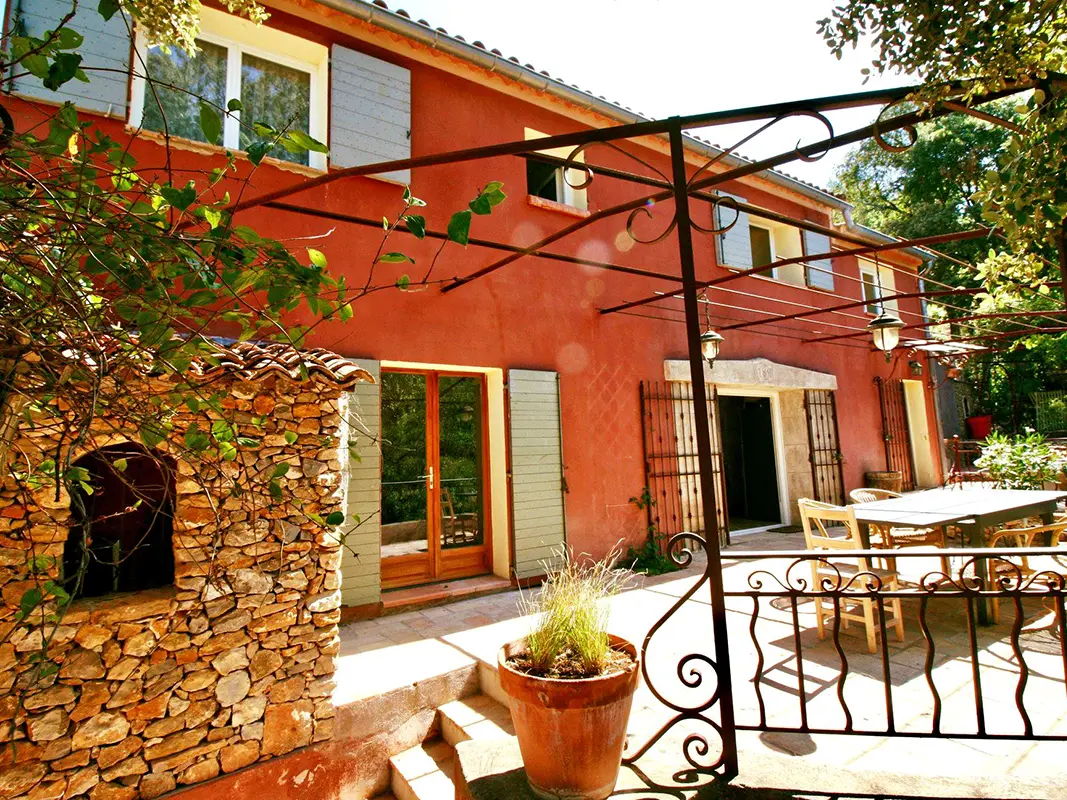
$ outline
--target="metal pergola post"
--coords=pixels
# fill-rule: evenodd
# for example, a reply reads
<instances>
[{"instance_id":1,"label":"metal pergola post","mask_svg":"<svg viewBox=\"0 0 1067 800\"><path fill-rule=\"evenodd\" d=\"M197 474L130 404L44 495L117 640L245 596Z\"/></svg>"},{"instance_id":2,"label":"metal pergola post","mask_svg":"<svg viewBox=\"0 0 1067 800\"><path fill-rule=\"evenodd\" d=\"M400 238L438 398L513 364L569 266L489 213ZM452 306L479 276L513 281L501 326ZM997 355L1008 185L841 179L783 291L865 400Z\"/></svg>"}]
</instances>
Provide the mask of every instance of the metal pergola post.
<instances>
[{"instance_id":1,"label":"metal pergola post","mask_svg":"<svg viewBox=\"0 0 1067 800\"><path fill-rule=\"evenodd\" d=\"M674 200L685 315L688 354L691 376L701 499L710 594L721 729L723 777L728 781L739 773L727 626L713 468L709 409L704 374L704 358L701 345L700 313L689 207L689 191L681 124L675 119L669 130Z\"/></svg>"}]
</instances>

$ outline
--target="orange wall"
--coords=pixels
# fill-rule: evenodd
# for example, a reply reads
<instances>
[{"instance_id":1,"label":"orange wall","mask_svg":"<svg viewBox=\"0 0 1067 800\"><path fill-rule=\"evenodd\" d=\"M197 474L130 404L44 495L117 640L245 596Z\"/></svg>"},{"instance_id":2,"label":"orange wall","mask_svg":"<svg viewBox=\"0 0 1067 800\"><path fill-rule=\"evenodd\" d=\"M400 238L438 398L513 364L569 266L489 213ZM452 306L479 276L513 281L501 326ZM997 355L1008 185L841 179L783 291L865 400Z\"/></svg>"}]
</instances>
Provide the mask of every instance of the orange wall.
<instances>
[{"instance_id":1,"label":"orange wall","mask_svg":"<svg viewBox=\"0 0 1067 800\"><path fill-rule=\"evenodd\" d=\"M358 300L354 320L322 324L308 342L349 355L396 360L560 371L569 539L576 548L598 555L621 539L637 541L643 536L643 515L627 502L644 485L638 381L663 379L663 360L685 357L684 327L678 323L596 313L598 308L676 287L660 281L528 257L451 293L380 291ZM553 135L579 129L574 120L429 66L394 56L328 30L277 13L271 23L303 35L356 47L412 69L412 155L522 139L525 126ZM839 419L847 489L860 485L863 471L885 466L874 375L890 376L890 367L861 340L852 345L801 345L802 331L769 325L727 334L721 359L762 358L837 375ZM525 168L522 158L501 158L416 170L411 191L428 202L428 227L438 230L490 180L501 180L510 198L489 217L475 217L472 236L524 245L576 220L573 216L528 205L525 195ZM328 256L331 271L345 273L351 286L364 283L382 231L258 208L237 218L274 237L318 248ZM554 251L678 274L676 238L653 245L634 244L626 237L624 216L602 221L550 248ZM358 177L288 198L287 202L374 218L400 210L400 186ZM399 234L391 246L416 258L416 265L378 265L374 283L392 283L402 272L421 278L438 245ZM435 280L465 275L504 254L448 245L434 269ZM814 306L838 302L806 289L748 277L729 287ZM652 191L600 176L587 190L593 211ZM750 187L723 186L744 195L752 204L825 223L828 218L796 202ZM268 165L255 172L245 197L303 180L300 176ZM725 272L716 266L713 237L695 233L697 278L709 279ZM858 264L854 258L836 258L837 292L859 300ZM587 161L642 172L635 162L607 148L594 146L586 152ZM712 291L711 300L782 313L800 309ZM635 223L643 237L661 231L671 216L670 202ZM142 139L132 147L142 166L162 164L160 146ZM174 166L203 169L207 156L178 150ZM626 145L669 175L668 159L649 150ZM693 220L710 228L710 205L693 203ZM729 310L711 317L717 326L754 315ZM20 125L30 123L38 113L19 104ZM914 291L915 280L897 275L897 290ZM907 378L906 357L895 364L895 375ZM120 123L101 122L115 136L123 135ZM901 301L902 310L919 311L918 301ZM786 326L807 331L816 327L794 321ZM238 171L245 176L251 167L242 161ZM638 311L658 314L653 305ZM680 300L664 304L680 309Z\"/></svg>"}]
</instances>

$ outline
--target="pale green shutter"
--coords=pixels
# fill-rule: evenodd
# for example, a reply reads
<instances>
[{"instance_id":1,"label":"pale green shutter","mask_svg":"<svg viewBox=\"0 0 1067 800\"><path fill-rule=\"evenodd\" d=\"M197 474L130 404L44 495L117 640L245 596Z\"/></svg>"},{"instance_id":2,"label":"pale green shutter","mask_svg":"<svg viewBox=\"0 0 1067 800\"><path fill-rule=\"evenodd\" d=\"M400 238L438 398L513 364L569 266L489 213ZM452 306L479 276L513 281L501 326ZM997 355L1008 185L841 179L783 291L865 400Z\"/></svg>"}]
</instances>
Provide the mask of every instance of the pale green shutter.
<instances>
[{"instance_id":1,"label":"pale green shutter","mask_svg":"<svg viewBox=\"0 0 1067 800\"><path fill-rule=\"evenodd\" d=\"M127 17L117 12L107 21L97 11L97 2L82 0L73 19L65 26L85 37L82 43L74 52L82 56L89 84L73 78L55 91L43 87L41 80L19 68L10 83L13 92L55 103L71 102L81 109L123 119L126 115L127 93L131 46ZM55 28L74 7L72 0L23 0L16 4L11 15L28 35L38 37Z\"/></svg>"},{"instance_id":2,"label":"pale green shutter","mask_svg":"<svg viewBox=\"0 0 1067 800\"><path fill-rule=\"evenodd\" d=\"M374 376L375 383L357 383L352 392L345 395L342 409L347 443L343 451L346 520L342 527L346 535L342 558L342 603L353 607L380 601L380 511L381 507L380 392L380 367L378 362L356 359L356 363Z\"/></svg>"},{"instance_id":3,"label":"pale green shutter","mask_svg":"<svg viewBox=\"0 0 1067 800\"><path fill-rule=\"evenodd\" d=\"M728 204L719 203L714 206L715 218L715 228L720 231L732 222L734 223L729 229L716 236L718 264L722 266L750 270L753 265L749 227L750 223L749 214L736 210ZM719 191L720 196L729 197L740 202L746 201L743 197Z\"/></svg>"},{"instance_id":4,"label":"pale green shutter","mask_svg":"<svg viewBox=\"0 0 1067 800\"><path fill-rule=\"evenodd\" d=\"M552 563L566 543L563 466L561 442L559 378L556 372L509 369L508 380L511 451L510 455L514 542L514 573L519 579L545 574L545 563Z\"/></svg>"},{"instance_id":5,"label":"pale green shutter","mask_svg":"<svg viewBox=\"0 0 1067 800\"><path fill-rule=\"evenodd\" d=\"M812 259L807 262L805 273L807 284L813 287L830 291L834 291L834 279L832 261L829 257L822 259ZM831 243L829 237L824 234L803 230L802 235L803 250L805 255L830 252Z\"/></svg>"}]
</instances>

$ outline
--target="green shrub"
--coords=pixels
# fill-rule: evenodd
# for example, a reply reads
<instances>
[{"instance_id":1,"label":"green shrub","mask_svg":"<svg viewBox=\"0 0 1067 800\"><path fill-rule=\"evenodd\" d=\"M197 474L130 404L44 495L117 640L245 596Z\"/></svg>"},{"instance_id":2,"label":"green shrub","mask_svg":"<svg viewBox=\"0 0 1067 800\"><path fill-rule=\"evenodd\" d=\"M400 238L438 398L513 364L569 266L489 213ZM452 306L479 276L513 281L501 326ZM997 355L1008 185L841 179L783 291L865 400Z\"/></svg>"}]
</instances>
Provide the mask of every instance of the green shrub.
<instances>
[{"instance_id":1,"label":"green shrub","mask_svg":"<svg viewBox=\"0 0 1067 800\"><path fill-rule=\"evenodd\" d=\"M1062 452L1051 446L1042 434L1028 428L1024 434L1011 437L994 432L981 443L981 455L975 462L975 466L985 471L1001 488L1016 489L1042 489L1047 482L1057 482L1067 466L1067 459Z\"/></svg>"},{"instance_id":2,"label":"green shrub","mask_svg":"<svg viewBox=\"0 0 1067 800\"><path fill-rule=\"evenodd\" d=\"M619 567L628 569L634 572L653 576L677 571L679 567L673 563L666 553L669 536L659 530L654 522L648 525L646 540L641 547L630 546L619 562ZM655 506L656 502L652 497L647 486L642 489L641 495L629 499L640 511Z\"/></svg>"}]
</instances>

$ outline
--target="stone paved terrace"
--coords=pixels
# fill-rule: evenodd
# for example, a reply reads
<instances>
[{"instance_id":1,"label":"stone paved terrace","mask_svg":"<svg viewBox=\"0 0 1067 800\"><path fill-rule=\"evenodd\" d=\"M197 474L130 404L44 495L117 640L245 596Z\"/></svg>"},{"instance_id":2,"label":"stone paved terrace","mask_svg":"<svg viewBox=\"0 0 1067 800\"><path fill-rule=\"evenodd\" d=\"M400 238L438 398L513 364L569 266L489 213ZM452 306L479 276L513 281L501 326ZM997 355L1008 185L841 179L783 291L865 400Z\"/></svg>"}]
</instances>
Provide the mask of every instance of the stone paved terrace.
<instances>
[{"instance_id":1,"label":"stone paved terrace","mask_svg":"<svg viewBox=\"0 0 1067 800\"><path fill-rule=\"evenodd\" d=\"M957 739L947 740L741 732L739 739L742 777L746 758L771 754L791 759L803 774L818 774L820 765L860 772L943 776L969 786L960 796L985 796L983 781L1006 777L1022 786L1049 786L1048 798L1060 792L1065 744ZM357 683L361 697L375 692L375 684L393 685L452 660L474 659L481 666L483 690L501 643L523 636L530 624L517 613L517 590L351 624L342 627L342 648L338 663L339 694ZM943 729L963 733L976 730L973 689L963 602L932 601L930 623L937 646L933 677L943 703ZM676 680L677 663L686 652L712 652L710 606L703 588L656 635L647 661L652 679L670 699L686 703L707 696L707 689L686 689ZM787 728L799 723L798 677L788 605L776 609L764 600L756 633L765 653L763 691L769 722ZM906 635L902 644L889 637L891 683L898 731L930 729L932 697L922 670L927 648L917 625L917 603L905 607ZM1046 629L1024 634L1024 656L1031 672L1024 694L1036 730L1067 734L1067 703L1058 640ZM988 726L991 731L1021 731L1022 725L1014 700L1018 679L1017 660L1007 639L1011 624L1004 620L999 626L979 629L981 676ZM657 620L692 586L704 565L698 562L687 571L639 580L633 588L612 601L611 631L639 643ZM809 722L814 726L840 726L845 721L837 693L839 658L830 641L818 641L811 602L798 606ZM866 652L862 626L854 624L841 637L850 665L844 691L857 730L884 728L886 716L881 661ZM753 683L757 657L749 632L751 600L736 597L727 603L738 721L751 724L759 719ZM638 693L629 732L632 746L641 746L669 716L644 683ZM762 533L746 536L731 550L803 550L801 534ZM650 759L682 767L681 739L696 728L680 728L652 749ZM770 564L732 561L727 550L724 571L727 589L746 589L749 572ZM1043 619L1042 606L1027 607L1027 624ZM937 568L933 558L906 568L918 572ZM1020 788L1020 797L1035 796L1031 789Z\"/></svg>"}]
</instances>

